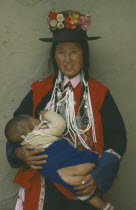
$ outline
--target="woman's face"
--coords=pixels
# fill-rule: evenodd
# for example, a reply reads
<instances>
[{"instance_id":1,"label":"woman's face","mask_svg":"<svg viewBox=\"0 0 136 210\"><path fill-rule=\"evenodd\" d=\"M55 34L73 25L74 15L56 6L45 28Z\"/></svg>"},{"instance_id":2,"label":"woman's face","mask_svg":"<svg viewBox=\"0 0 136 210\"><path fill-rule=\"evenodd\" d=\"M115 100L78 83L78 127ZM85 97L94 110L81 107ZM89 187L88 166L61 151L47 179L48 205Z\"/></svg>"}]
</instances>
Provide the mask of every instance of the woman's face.
<instances>
[{"instance_id":1,"label":"woman's face","mask_svg":"<svg viewBox=\"0 0 136 210\"><path fill-rule=\"evenodd\" d=\"M78 74L81 70L83 65L83 52L81 48L80 44L79 44L75 42L66 42L64 43L59 43L56 45L55 58L57 65L59 69L62 73L70 78L72 78Z\"/></svg>"}]
</instances>

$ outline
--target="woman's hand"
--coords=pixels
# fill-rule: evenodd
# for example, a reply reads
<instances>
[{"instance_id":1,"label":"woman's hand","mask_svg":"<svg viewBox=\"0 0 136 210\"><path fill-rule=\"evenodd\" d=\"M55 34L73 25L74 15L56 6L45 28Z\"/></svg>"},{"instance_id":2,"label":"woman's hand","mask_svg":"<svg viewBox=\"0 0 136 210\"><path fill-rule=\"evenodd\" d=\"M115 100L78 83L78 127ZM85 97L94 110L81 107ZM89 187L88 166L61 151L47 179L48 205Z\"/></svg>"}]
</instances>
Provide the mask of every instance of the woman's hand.
<instances>
[{"instance_id":1,"label":"woman's hand","mask_svg":"<svg viewBox=\"0 0 136 210\"><path fill-rule=\"evenodd\" d=\"M96 190L97 186L96 182L95 181L89 173L88 175L86 175L82 181L82 185L75 187L73 188L76 190L80 190L76 193L79 195L93 195Z\"/></svg>"},{"instance_id":2,"label":"woman's hand","mask_svg":"<svg viewBox=\"0 0 136 210\"><path fill-rule=\"evenodd\" d=\"M42 169L42 166L41 165L45 164L47 161L44 159L48 158L48 155L43 155L35 156L38 154L45 151L43 150L45 149L38 149L34 150L32 146L28 144L25 145L21 147L16 148L15 151L15 156L19 159L26 163L29 167L36 170L38 169Z\"/></svg>"}]
</instances>

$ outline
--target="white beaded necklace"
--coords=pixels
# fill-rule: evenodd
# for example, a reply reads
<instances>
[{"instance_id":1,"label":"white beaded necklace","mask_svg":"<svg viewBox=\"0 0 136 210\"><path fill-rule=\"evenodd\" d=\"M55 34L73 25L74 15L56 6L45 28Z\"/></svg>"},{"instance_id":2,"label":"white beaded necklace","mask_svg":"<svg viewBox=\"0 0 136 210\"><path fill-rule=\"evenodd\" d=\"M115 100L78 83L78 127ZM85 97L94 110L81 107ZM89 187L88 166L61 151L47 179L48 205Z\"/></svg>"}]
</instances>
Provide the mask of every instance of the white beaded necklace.
<instances>
[{"instance_id":1,"label":"white beaded necklace","mask_svg":"<svg viewBox=\"0 0 136 210\"><path fill-rule=\"evenodd\" d=\"M67 132L62 136L69 134L72 140L75 147L76 149L77 145L77 137L78 137L80 141L86 149L90 149L90 148L85 142L82 136L84 133L90 129L92 129L92 132L93 142L97 142L96 137L95 128L94 119L91 101L90 98L90 94L89 89L88 82L85 81L83 72L82 70L81 80L85 87L85 90L83 94L84 106L88 120L88 124L86 128L84 129L78 128L77 121L75 114L74 104L75 104L74 98L74 94L70 87L67 87L62 93L59 87L59 85L62 81L62 75L60 71L59 70L58 78L56 79L50 103L51 106L47 109L51 109L57 112L59 111L59 107L60 107L65 104L65 115L67 126ZM57 104L55 100L55 99L57 93ZM64 97L61 96L64 95Z\"/></svg>"}]
</instances>

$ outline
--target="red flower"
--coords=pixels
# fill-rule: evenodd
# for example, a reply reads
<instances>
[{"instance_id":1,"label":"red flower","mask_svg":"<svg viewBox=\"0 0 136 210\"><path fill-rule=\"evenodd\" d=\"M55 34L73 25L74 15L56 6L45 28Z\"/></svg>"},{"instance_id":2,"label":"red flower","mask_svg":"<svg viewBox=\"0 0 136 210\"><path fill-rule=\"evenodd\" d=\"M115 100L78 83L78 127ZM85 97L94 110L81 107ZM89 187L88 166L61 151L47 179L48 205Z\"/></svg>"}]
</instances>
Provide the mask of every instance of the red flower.
<instances>
[{"instance_id":1,"label":"red flower","mask_svg":"<svg viewBox=\"0 0 136 210\"><path fill-rule=\"evenodd\" d=\"M71 29L76 29L77 28L77 24L71 24Z\"/></svg>"},{"instance_id":2,"label":"red flower","mask_svg":"<svg viewBox=\"0 0 136 210\"><path fill-rule=\"evenodd\" d=\"M70 23L66 23L65 27L68 29L71 29L71 24Z\"/></svg>"},{"instance_id":3,"label":"red flower","mask_svg":"<svg viewBox=\"0 0 136 210\"><path fill-rule=\"evenodd\" d=\"M66 23L70 23L70 18L69 17L65 17L65 21Z\"/></svg>"},{"instance_id":4,"label":"red flower","mask_svg":"<svg viewBox=\"0 0 136 210\"><path fill-rule=\"evenodd\" d=\"M49 15L48 16L49 20L56 20L56 18L58 14L58 13L50 11Z\"/></svg>"}]
</instances>

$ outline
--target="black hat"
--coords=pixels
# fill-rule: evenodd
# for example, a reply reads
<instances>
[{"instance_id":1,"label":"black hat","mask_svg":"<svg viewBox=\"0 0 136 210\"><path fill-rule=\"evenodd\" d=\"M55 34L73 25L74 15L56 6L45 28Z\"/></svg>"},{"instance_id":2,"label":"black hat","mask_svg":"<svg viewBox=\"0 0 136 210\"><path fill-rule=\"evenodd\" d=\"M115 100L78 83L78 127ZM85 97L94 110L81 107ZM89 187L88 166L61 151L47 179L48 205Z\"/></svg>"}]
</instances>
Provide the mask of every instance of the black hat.
<instances>
[{"instance_id":1,"label":"black hat","mask_svg":"<svg viewBox=\"0 0 136 210\"><path fill-rule=\"evenodd\" d=\"M88 28L88 27L91 23L91 15L83 15L77 11L65 11L60 13L59 14L57 9L53 10L55 11L50 11L48 17L48 22L50 31L53 32L53 37L51 38L40 38L41 41L48 42L65 42L74 41L91 40L95 40L100 38L100 36L92 37L88 37L86 32Z\"/></svg>"}]
</instances>

